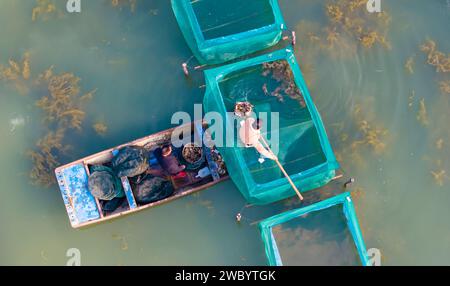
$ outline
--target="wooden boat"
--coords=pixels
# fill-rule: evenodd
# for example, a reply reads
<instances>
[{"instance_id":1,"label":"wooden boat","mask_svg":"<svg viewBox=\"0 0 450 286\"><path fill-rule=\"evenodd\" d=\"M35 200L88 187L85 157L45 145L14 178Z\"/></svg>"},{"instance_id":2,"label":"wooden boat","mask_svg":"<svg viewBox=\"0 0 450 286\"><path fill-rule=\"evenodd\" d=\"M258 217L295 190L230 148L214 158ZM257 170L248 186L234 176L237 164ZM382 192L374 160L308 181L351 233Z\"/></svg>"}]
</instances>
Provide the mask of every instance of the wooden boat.
<instances>
[{"instance_id":1,"label":"wooden boat","mask_svg":"<svg viewBox=\"0 0 450 286\"><path fill-rule=\"evenodd\" d=\"M114 152L126 146L141 146L151 150L171 142L172 131L176 128L172 128L98 153L81 159L60 167L55 170L57 179L72 227L77 228L98 223L139 211L160 205L205 189L229 178L224 167L220 168L217 160L220 159L220 155L214 146L210 148L203 144L203 152L205 155L205 161L199 169L207 168L209 175L203 178L196 178L198 169L186 171L184 177L170 176L170 180L175 191L172 195L164 199L154 202L142 205L138 204L134 197L132 184L130 182L130 178L122 177L121 180L126 196L126 200L113 212L107 212L102 209L104 203L93 196L88 189L88 178L90 174L90 166L108 164L112 160ZM200 122L194 122L180 127L194 138L207 138L206 129L206 125ZM150 168L154 167L157 168L157 160L150 160Z\"/></svg>"}]
</instances>

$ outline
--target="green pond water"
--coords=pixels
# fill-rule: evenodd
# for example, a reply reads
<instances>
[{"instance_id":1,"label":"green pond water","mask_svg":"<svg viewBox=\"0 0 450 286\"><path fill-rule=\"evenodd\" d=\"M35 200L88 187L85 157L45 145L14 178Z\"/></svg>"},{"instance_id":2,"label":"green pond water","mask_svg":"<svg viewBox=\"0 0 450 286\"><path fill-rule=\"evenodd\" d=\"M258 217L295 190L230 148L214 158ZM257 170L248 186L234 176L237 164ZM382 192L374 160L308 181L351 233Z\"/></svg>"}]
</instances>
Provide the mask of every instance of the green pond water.
<instances>
[{"instance_id":1,"label":"green pond water","mask_svg":"<svg viewBox=\"0 0 450 286\"><path fill-rule=\"evenodd\" d=\"M82 131L68 131L63 141L73 147L68 155L61 159L62 164L143 136L171 127L170 118L175 111L185 111L193 114L193 104L202 102L204 89L198 87L204 84L202 73L194 73L186 80L179 65L192 56L178 28L168 0L138 1L133 13L129 4L113 7L108 0L82 1L82 12L76 15L65 12L65 1L55 1L57 12L47 15L40 15L32 22L32 10L37 1L2 0L0 4L0 64L7 67L9 58L20 61L26 51L30 54L31 79L23 82L29 91L20 91L12 81L0 80L0 183L0 265L66 265L66 251L72 247L81 250L81 265L266 265L264 250L255 222L298 205L294 199L267 206L244 208L242 224L236 224L235 215L246 203L231 181L224 182L200 193L168 204L82 230L72 230L57 186L41 187L31 184L28 175L32 165L26 154L47 131L43 112L34 104L43 94L42 89L32 82L41 72L52 66L55 74L70 72L81 78L81 93L97 89L95 96L86 106L86 116ZM377 248L382 252L382 265L425 265L450 264L450 178L450 95L439 91L439 81L449 80L449 74L437 73L435 68L426 63L426 55L419 48L428 38L434 40L439 51L450 53L450 3L445 0L382 0L382 9L391 15L387 36L391 49L376 44L370 49L357 44L354 51L341 44L328 51L319 51L304 27L323 31L329 22L324 11L327 1L301 0L279 0L288 27L296 30L298 35L297 58L310 85L310 92L321 114L331 142L347 176L355 177L357 181L352 187L354 200L367 248ZM366 144L361 126L365 122L382 130L378 136L385 147L378 151ZM323 190L313 191L305 196L311 202L330 195L339 187L332 185ZM330 256L326 261L335 261L336 251L326 251L327 247L318 235L317 255ZM95 122L103 122L109 127L105 135L100 136L91 128ZM410 56L414 60L413 73L409 75L404 66ZM323 223L324 229L335 221L326 217L313 220ZM306 256L314 258L314 252L309 249ZM358 42L349 40L350 45Z\"/></svg>"},{"instance_id":2,"label":"green pond water","mask_svg":"<svg viewBox=\"0 0 450 286\"><path fill-rule=\"evenodd\" d=\"M331 265L348 266L357 266L361 264L355 245L345 219L342 205L337 205L317 212L313 212L306 215L275 226L272 231L281 258L284 266L295 265L310 265L327 266Z\"/></svg>"}]
</instances>

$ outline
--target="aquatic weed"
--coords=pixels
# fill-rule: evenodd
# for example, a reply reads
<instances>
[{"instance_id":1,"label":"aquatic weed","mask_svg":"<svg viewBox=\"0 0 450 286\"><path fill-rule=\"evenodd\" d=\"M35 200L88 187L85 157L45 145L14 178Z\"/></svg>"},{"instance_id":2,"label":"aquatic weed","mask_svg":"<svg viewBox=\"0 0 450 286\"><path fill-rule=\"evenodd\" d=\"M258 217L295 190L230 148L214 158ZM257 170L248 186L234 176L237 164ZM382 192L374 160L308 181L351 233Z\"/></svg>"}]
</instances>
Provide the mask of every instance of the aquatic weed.
<instances>
[{"instance_id":1,"label":"aquatic weed","mask_svg":"<svg viewBox=\"0 0 450 286\"><path fill-rule=\"evenodd\" d=\"M107 133L108 128L105 123L101 122L98 122L93 125L93 128L98 135L103 136Z\"/></svg>"},{"instance_id":2,"label":"aquatic weed","mask_svg":"<svg viewBox=\"0 0 450 286\"><path fill-rule=\"evenodd\" d=\"M427 62L428 64L436 67L436 71L446 73L450 72L450 54L448 55L445 54L437 49L437 45L435 41L428 39L425 43L420 46L421 51L427 54Z\"/></svg>"},{"instance_id":3,"label":"aquatic weed","mask_svg":"<svg viewBox=\"0 0 450 286\"><path fill-rule=\"evenodd\" d=\"M299 41L300 49L303 52L300 58L301 63L305 56L312 57L317 56L319 51L325 51L327 56L348 58L353 57L359 45L365 48L372 48L376 43L388 49L392 48L386 37L391 17L386 11L372 14L367 12L366 5L367 1L361 0L330 0L325 4L324 11L325 15L328 19L328 24L323 28L319 23L302 20L296 27L297 37L302 40Z\"/></svg>"},{"instance_id":4,"label":"aquatic weed","mask_svg":"<svg viewBox=\"0 0 450 286\"><path fill-rule=\"evenodd\" d=\"M443 94L450 94L450 80L445 80L447 81L440 81L439 84L440 89Z\"/></svg>"},{"instance_id":5,"label":"aquatic weed","mask_svg":"<svg viewBox=\"0 0 450 286\"><path fill-rule=\"evenodd\" d=\"M119 8L121 11L124 6L129 6L131 12L135 12L137 1L135 0L111 0L111 5L114 6L112 7Z\"/></svg>"},{"instance_id":6,"label":"aquatic weed","mask_svg":"<svg viewBox=\"0 0 450 286\"><path fill-rule=\"evenodd\" d=\"M23 95L28 94L29 90L27 82L30 78L31 74L30 59L30 53L25 51L20 62L15 61L14 59L9 59L7 67L0 64L0 80L13 84L16 89L19 93Z\"/></svg>"},{"instance_id":7,"label":"aquatic weed","mask_svg":"<svg viewBox=\"0 0 450 286\"><path fill-rule=\"evenodd\" d=\"M326 6L326 13L332 26L339 31L345 33L352 38L360 42L363 47L370 48L376 43L378 43L387 48L391 48L385 37L387 33L387 28L390 21L390 15L385 11L380 13L372 14L367 11L366 6L367 1L361 0L338 0L336 1L330 1Z\"/></svg>"},{"instance_id":8,"label":"aquatic weed","mask_svg":"<svg viewBox=\"0 0 450 286\"><path fill-rule=\"evenodd\" d=\"M406 60L405 65L404 67L406 71L410 74L413 74L414 72L414 57L412 56L410 57Z\"/></svg>"},{"instance_id":9,"label":"aquatic weed","mask_svg":"<svg viewBox=\"0 0 450 286\"><path fill-rule=\"evenodd\" d=\"M81 130L83 121L85 117L85 113L83 110L83 105L92 98L96 90L93 90L81 96L79 84L80 79L71 73L63 73L63 74L51 76L48 80L48 87L49 95L44 96L36 102L36 105L44 111L46 115L45 119L48 123L57 122L60 127Z\"/></svg>"},{"instance_id":10,"label":"aquatic weed","mask_svg":"<svg viewBox=\"0 0 450 286\"><path fill-rule=\"evenodd\" d=\"M37 150L29 150L26 154L30 157L33 166L30 172L30 178L32 183L48 187L49 186L55 183L55 178L53 174L55 168L60 164L59 160L59 155L66 153L72 146L62 144L65 133L65 129L59 129L56 131L49 131L46 136L45 136L36 143Z\"/></svg>"},{"instance_id":11,"label":"aquatic weed","mask_svg":"<svg viewBox=\"0 0 450 286\"><path fill-rule=\"evenodd\" d=\"M44 111L44 122L47 123L48 133L42 138L37 141L35 150L30 150L27 153L31 160L33 166L30 172L30 178L32 183L47 187L55 183L53 170L60 165L60 156L65 155L70 148L68 145L64 145L63 140L68 131L72 129L80 131L86 115L84 109L85 103L93 98L96 89L82 95L81 88L79 85L80 79L71 73L54 74L54 66L49 66L51 67L40 73L32 82L36 88L44 85L44 90L46 94L36 101L35 105ZM27 70L23 67L22 74ZM104 130L100 127L100 131ZM23 64L24 67L28 65Z\"/></svg>"},{"instance_id":12,"label":"aquatic weed","mask_svg":"<svg viewBox=\"0 0 450 286\"><path fill-rule=\"evenodd\" d=\"M32 21L37 21L35 20L41 19L45 21L56 14L58 11L54 2L55 1L49 0L37 0L36 6L32 9L32 18L31 16Z\"/></svg>"},{"instance_id":13,"label":"aquatic weed","mask_svg":"<svg viewBox=\"0 0 450 286\"><path fill-rule=\"evenodd\" d=\"M416 117L419 122L424 126L427 126L429 123L427 110L424 97L422 98L419 103L419 109Z\"/></svg>"},{"instance_id":14,"label":"aquatic weed","mask_svg":"<svg viewBox=\"0 0 450 286\"><path fill-rule=\"evenodd\" d=\"M300 90L296 85L294 75L290 66L287 61L275 61L271 62L267 62L263 63L263 70L262 75L266 77L270 75L275 80L280 84L272 91L269 91L267 86L265 83L262 88L264 93L268 95L276 97L280 103L284 101L283 95L286 95L293 99L298 101L301 107L305 107L306 105L302 94Z\"/></svg>"}]
</instances>

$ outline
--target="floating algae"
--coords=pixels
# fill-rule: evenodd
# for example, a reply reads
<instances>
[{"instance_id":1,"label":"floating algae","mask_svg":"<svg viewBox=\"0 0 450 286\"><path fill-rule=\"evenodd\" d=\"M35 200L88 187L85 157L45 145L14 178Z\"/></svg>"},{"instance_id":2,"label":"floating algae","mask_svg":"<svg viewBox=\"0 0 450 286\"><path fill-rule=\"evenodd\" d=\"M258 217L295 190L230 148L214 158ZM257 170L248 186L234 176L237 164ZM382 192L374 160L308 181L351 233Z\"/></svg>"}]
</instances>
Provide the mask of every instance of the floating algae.
<instances>
[{"instance_id":1,"label":"floating algae","mask_svg":"<svg viewBox=\"0 0 450 286\"><path fill-rule=\"evenodd\" d=\"M413 74L414 72L414 57L412 56L410 57L406 60L405 66L404 66L406 71L410 74Z\"/></svg>"},{"instance_id":2,"label":"floating algae","mask_svg":"<svg viewBox=\"0 0 450 286\"><path fill-rule=\"evenodd\" d=\"M114 234L113 233L112 238L115 240L119 240L121 241L121 245L120 246L121 250L125 251L128 250L128 243L125 237L120 235Z\"/></svg>"},{"instance_id":3,"label":"floating algae","mask_svg":"<svg viewBox=\"0 0 450 286\"><path fill-rule=\"evenodd\" d=\"M28 80L30 77L30 72L31 74L30 67L30 57L29 53L25 53L24 57L23 66L22 75L25 80Z\"/></svg>"},{"instance_id":4,"label":"floating algae","mask_svg":"<svg viewBox=\"0 0 450 286\"><path fill-rule=\"evenodd\" d=\"M434 180L437 186L438 186L442 187L445 183L448 178L449 180L449 176L447 175L446 168L443 164L441 157L439 159L435 160L434 160L428 156L424 156L423 160L428 161L432 162L432 167L430 171L429 172Z\"/></svg>"},{"instance_id":5,"label":"floating algae","mask_svg":"<svg viewBox=\"0 0 450 286\"><path fill-rule=\"evenodd\" d=\"M332 27L334 28L327 27L326 30L327 37L326 38L327 43L328 41L328 46L332 48L333 48L336 43L338 43L339 38L339 34L336 27Z\"/></svg>"},{"instance_id":6,"label":"floating algae","mask_svg":"<svg viewBox=\"0 0 450 286\"><path fill-rule=\"evenodd\" d=\"M358 126L359 124L359 131L363 134L363 139L355 141L351 144L351 147L354 151L360 145L367 145L371 147L376 154L380 154L384 151L386 147L385 143L380 139L387 134L387 130L381 128L375 127L366 120L360 120Z\"/></svg>"},{"instance_id":7,"label":"floating algae","mask_svg":"<svg viewBox=\"0 0 450 286\"><path fill-rule=\"evenodd\" d=\"M36 106L42 109L45 114L44 121L50 125L46 126L50 130L46 136L39 140L36 144L37 150L28 151L28 155L31 159L33 166L30 172L30 176L32 183L48 187L54 183L54 169L61 164L58 159L60 155L65 155L71 146L64 145L63 140L67 130L73 129L80 130L86 114L83 110L84 103L92 98L95 90L82 95L80 93L79 78L70 73L63 73L58 75L54 75L52 65L51 67L37 76L33 81L36 86L45 85L48 94L36 101Z\"/></svg>"},{"instance_id":8,"label":"floating algae","mask_svg":"<svg viewBox=\"0 0 450 286\"><path fill-rule=\"evenodd\" d=\"M355 187L352 191L351 193L352 197L354 200L358 200L364 197L365 195L365 190L361 187Z\"/></svg>"},{"instance_id":9,"label":"floating algae","mask_svg":"<svg viewBox=\"0 0 450 286\"><path fill-rule=\"evenodd\" d=\"M429 123L427 111L424 98L422 98L419 103L419 110L416 118L423 126L427 126Z\"/></svg>"},{"instance_id":10,"label":"floating algae","mask_svg":"<svg viewBox=\"0 0 450 286\"><path fill-rule=\"evenodd\" d=\"M37 79L33 82L38 85L44 82L47 84L53 75L53 71L54 67L53 65L46 70L38 75Z\"/></svg>"},{"instance_id":11,"label":"floating algae","mask_svg":"<svg viewBox=\"0 0 450 286\"><path fill-rule=\"evenodd\" d=\"M298 101L302 107L306 106L303 96L300 90L297 86L295 82L294 75L287 61L275 61L263 63L263 71L262 76L270 76L277 81L280 85L270 92L266 84L262 87L264 92L269 95L277 98L280 102L284 102L283 93L291 98Z\"/></svg>"},{"instance_id":12,"label":"floating algae","mask_svg":"<svg viewBox=\"0 0 450 286\"><path fill-rule=\"evenodd\" d=\"M437 185L441 187L443 186L445 181L448 177L445 170L440 170L438 171L430 171L431 175L432 175L434 180Z\"/></svg>"},{"instance_id":13,"label":"floating algae","mask_svg":"<svg viewBox=\"0 0 450 286\"><path fill-rule=\"evenodd\" d=\"M355 104L354 110L348 110L347 114L351 114L350 120L332 124L331 133L332 138L335 138L334 142L336 143L336 158L344 168L350 167L353 168L356 166L362 168L367 166L367 158L366 151L378 156L384 154L387 148L388 130L384 128L374 120L374 115L371 108L373 98L369 98L369 102L364 103L364 109L359 103Z\"/></svg>"},{"instance_id":14,"label":"floating algae","mask_svg":"<svg viewBox=\"0 0 450 286\"><path fill-rule=\"evenodd\" d=\"M93 128L98 135L103 136L107 133L108 128L105 123L100 122L98 122L93 125Z\"/></svg>"},{"instance_id":15,"label":"floating algae","mask_svg":"<svg viewBox=\"0 0 450 286\"><path fill-rule=\"evenodd\" d=\"M341 22L344 18L344 13L339 5L329 4L327 4L326 7L326 11L327 15L331 21L337 23Z\"/></svg>"},{"instance_id":16,"label":"floating algae","mask_svg":"<svg viewBox=\"0 0 450 286\"><path fill-rule=\"evenodd\" d=\"M413 106L415 97L415 91L414 88L411 92L411 94L408 98L408 106L411 108Z\"/></svg>"},{"instance_id":17,"label":"floating algae","mask_svg":"<svg viewBox=\"0 0 450 286\"><path fill-rule=\"evenodd\" d=\"M55 179L53 173L54 169L59 165L58 156L67 152L71 147L67 145L63 145L62 141L65 133L64 129L59 129L55 132L51 131L43 138L36 143L37 151L31 150L27 152L28 155L31 159L33 166L30 175L32 183L45 186L49 186L55 183Z\"/></svg>"},{"instance_id":18,"label":"floating algae","mask_svg":"<svg viewBox=\"0 0 450 286\"><path fill-rule=\"evenodd\" d=\"M30 60L30 52L25 52L20 63L12 59L9 59L8 66L4 66L0 64L0 80L12 83L21 94L28 94L28 88L26 83L29 79L31 75Z\"/></svg>"},{"instance_id":19,"label":"floating algae","mask_svg":"<svg viewBox=\"0 0 450 286\"><path fill-rule=\"evenodd\" d=\"M366 8L367 1L363 0L338 0L336 1L329 1L325 8L326 14L334 28L332 30L345 33L352 38L359 41L365 48L371 48L374 44L378 43L385 47L389 48L390 46L385 37L387 31L387 27L390 21L390 16L385 11L373 14L369 13Z\"/></svg>"},{"instance_id":20,"label":"floating algae","mask_svg":"<svg viewBox=\"0 0 450 286\"><path fill-rule=\"evenodd\" d=\"M440 89L443 94L450 94L450 80L446 80L448 81L440 81L439 84Z\"/></svg>"},{"instance_id":21,"label":"floating algae","mask_svg":"<svg viewBox=\"0 0 450 286\"><path fill-rule=\"evenodd\" d=\"M130 6L130 7L131 12L134 12L136 7L136 0L111 0L112 7L119 8L121 11L123 6Z\"/></svg>"},{"instance_id":22,"label":"floating algae","mask_svg":"<svg viewBox=\"0 0 450 286\"><path fill-rule=\"evenodd\" d=\"M215 211L214 210L213 202L210 200L200 200L198 201L199 205L200 205L211 211Z\"/></svg>"},{"instance_id":23,"label":"floating algae","mask_svg":"<svg viewBox=\"0 0 450 286\"><path fill-rule=\"evenodd\" d=\"M16 116L10 120L10 127L11 125L10 131L13 132L18 128L16 127L20 127L25 125L25 118L22 116Z\"/></svg>"},{"instance_id":24,"label":"floating algae","mask_svg":"<svg viewBox=\"0 0 450 286\"><path fill-rule=\"evenodd\" d=\"M328 19L328 24L323 28L319 23L302 20L296 27L297 37L302 40L299 41L300 49L304 52L300 58L302 62L304 56L312 57L311 55L317 56L317 52L325 51L328 56L335 57L349 58L353 57L356 52L359 45L366 48L370 48L377 44L390 49L390 45L386 39L390 17L387 12L376 13L370 14L366 8L367 1L361 0L330 0L325 4L324 11L325 15Z\"/></svg>"},{"instance_id":25,"label":"floating algae","mask_svg":"<svg viewBox=\"0 0 450 286\"><path fill-rule=\"evenodd\" d=\"M42 260L45 264L48 262L48 256L47 258L45 250L41 250L40 255L40 256Z\"/></svg>"},{"instance_id":26,"label":"floating algae","mask_svg":"<svg viewBox=\"0 0 450 286\"><path fill-rule=\"evenodd\" d=\"M37 4L32 10L32 21L36 21L38 18L44 20L44 21L48 20L51 16L52 15L53 15L58 12L57 11L54 1L48 0L36 0Z\"/></svg>"},{"instance_id":27,"label":"floating algae","mask_svg":"<svg viewBox=\"0 0 450 286\"><path fill-rule=\"evenodd\" d=\"M441 150L443 148L444 144L444 140L441 138L437 140L435 144L436 148L436 149Z\"/></svg>"},{"instance_id":28,"label":"floating algae","mask_svg":"<svg viewBox=\"0 0 450 286\"><path fill-rule=\"evenodd\" d=\"M377 32L373 31L362 34L361 35L360 40L362 45L369 48L373 46L378 39L378 35Z\"/></svg>"},{"instance_id":29,"label":"floating algae","mask_svg":"<svg viewBox=\"0 0 450 286\"><path fill-rule=\"evenodd\" d=\"M353 150L360 145L365 145L371 147L373 151L377 154L383 153L386 147L384 140L389 131L381 127L375 125L374 121L369 119L369 115L363 111L361 105L356 105L353 115L354 118L357 123L357 128L361 135L363 139L359 140L353 142L351 146ZM365 117L362 116L364 113Z\"/></svg>"},{"instance_id":30,"label":"floating algae","mask_svg":"<svg viewBox=\"0 0 450 286\"><path fill-rule=\"evenodd\" d=\"M85 113L82 109L84 103L92 98L95 90L92 91L80 96L80 90L79 83L80 79L71 73L65 73L55 76L51 76L48 81L48 90L50 94L39 99L35 104L42 109L46 114L45 120L50 123L57 122L60 127L81 130L83 121L85 117Z\"/></svg>"},{"instance_id":31,"label":"floating algae","mask_svg":"<svg viewBox=\"0 0 450 286\"><path fill-rule=\"evenodd\" d=\"M445 55L444 53L437 50L435 41L431 40L427 40L425 43L420 46L421 51L427 53L427 62L428 64L436 67L436 71L445 73L450 72L450 53L449 55Z\"/></svg>"}]
</instances>

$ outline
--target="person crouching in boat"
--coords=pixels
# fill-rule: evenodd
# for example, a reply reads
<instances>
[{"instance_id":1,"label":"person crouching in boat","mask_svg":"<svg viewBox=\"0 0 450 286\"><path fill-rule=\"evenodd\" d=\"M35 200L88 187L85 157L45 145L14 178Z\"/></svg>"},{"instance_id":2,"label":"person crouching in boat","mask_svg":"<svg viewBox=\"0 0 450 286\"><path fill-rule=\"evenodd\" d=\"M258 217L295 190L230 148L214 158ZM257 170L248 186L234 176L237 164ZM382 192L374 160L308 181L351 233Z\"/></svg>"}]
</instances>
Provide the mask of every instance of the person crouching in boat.
<instances>
[{"instance_id":1,"label":"person crouching in boat","mask_svg":"<svg viewBox=\"0 0 450 286\"><path fill-rule=\"evenodd\" d=\"M276 160L277 159L273 153L268 150L262 145L260 141L261 137L261 132L260 130L262 126L262 120L258 118L259 119L255 119L250 117L241 121L240 124L239 136L241 141L244 143L247 148L253 147L263 156L272 160Z\"/></svg>"},{"instance_id":2,"label":"person crouching in boat","mask_svg":"<svg viewBox=\"0 0 450 286\"><path fill-rule=\"evenodd\" d=\"M185 170L186 166L180 164L177 158L173 153L173 150L171 145L166 145L161 148L157 148L154 152L155 156L157 159L163 170L170 174L171 175L176 175L182 171Z\"/></svg>"}]
</instances>

